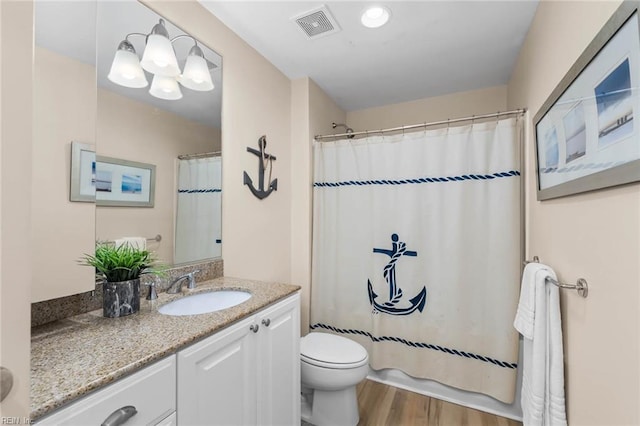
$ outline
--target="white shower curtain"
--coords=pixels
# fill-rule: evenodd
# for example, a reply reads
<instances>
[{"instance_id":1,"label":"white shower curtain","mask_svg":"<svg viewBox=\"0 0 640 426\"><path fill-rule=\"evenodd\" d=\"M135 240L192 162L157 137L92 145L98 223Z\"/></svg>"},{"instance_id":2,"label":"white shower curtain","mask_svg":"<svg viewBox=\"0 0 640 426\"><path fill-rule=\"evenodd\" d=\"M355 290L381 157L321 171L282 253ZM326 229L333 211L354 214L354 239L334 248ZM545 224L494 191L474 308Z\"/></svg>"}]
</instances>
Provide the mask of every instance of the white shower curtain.
<instances>
[{"instance_id":1,"label":"white shower curtain","mask_svg":"<svg viewBox=\"0 0 640 426\"><path fill-rule=\"evenodd\" d=\"M521 251L520 144L517 118L492 122L388 136L375 136L364 139L314 143L314 210L311 326L312 330L338 333L354 339L367 348L372 369L395 368L415 377L432 379L461 389L484 393L508 404L513 401L515 389L518 337L512 326L519 290Z\"/></svg>"},{"instance_id":2,"label":"white shower curtain","mask_svg":"<svg viewBox=\"0 0 640 426\"><path fill-rule=\"evenodd\" d=\"M196 159L179 160L178 181L177 211L174 262L181 263L221 256L221 156Z\"/></svg>"}]
</instances>

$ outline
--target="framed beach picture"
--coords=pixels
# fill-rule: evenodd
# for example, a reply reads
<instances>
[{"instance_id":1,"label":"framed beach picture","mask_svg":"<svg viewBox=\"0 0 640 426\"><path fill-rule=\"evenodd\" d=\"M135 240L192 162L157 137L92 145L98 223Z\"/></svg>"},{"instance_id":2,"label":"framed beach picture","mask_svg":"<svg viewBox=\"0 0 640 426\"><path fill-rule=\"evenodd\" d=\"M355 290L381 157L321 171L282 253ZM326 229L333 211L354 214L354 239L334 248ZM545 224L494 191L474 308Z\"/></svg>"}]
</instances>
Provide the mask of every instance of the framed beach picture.
<instances>
[{"instance_id":1,"label":"framed beach picture","mask_svg":"<svg viewBox=\"0 0 640 426\"><path fill-rule=\"evenodd\" d=\"M538 112L534 118L536 147L537 195L539 201L640 181L640 124L638 120L640 112L640 29L637 2L622 2L622 4L575 63Z\"/></svg>"},{"instance_id":2,"label":"framed beach picture","mask_svg":"<svg viewBox=\"0 0 640 426\"><path fill-rule=\"evenodd\" d=\"M93 145L76 142L71 142L71 161L70 188L69 197L70 201L87 202L95 202L95 165L96 157Z\"/></svg>"},{"instance_id":3,"label":"framed beach picture","mask_svg":"<svg viewBox=\"0 0 640 426\"><path fill-rule=\"evenodd\" d=\"M101 156L97 156L95 175L95 197L97 206L134 207L153 207L155 191L155 165L124 160Z\"/></svg>"}]
</instances>

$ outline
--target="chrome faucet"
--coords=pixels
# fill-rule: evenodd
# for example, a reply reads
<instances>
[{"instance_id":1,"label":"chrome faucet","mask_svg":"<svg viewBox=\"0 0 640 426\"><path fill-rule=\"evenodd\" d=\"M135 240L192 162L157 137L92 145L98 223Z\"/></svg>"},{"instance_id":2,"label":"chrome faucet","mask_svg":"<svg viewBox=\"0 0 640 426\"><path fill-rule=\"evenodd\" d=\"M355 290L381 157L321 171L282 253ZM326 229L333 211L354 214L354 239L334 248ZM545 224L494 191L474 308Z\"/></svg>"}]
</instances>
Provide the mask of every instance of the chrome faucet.
<instances>
[{"instance_id":1,"label":"chrome faucet","mask_svg":"<svg viewBox=\"0 0 640 426\"><path fill-rule=\"evenodd\" d=\"M199 270L194 270L175 279L171 284L167 291L168 294L176 294L182 292L182 285L184 279L188 280L187 289L195 289L196 285L194 274L201 271Z\"/></svg>"}]
</instances>

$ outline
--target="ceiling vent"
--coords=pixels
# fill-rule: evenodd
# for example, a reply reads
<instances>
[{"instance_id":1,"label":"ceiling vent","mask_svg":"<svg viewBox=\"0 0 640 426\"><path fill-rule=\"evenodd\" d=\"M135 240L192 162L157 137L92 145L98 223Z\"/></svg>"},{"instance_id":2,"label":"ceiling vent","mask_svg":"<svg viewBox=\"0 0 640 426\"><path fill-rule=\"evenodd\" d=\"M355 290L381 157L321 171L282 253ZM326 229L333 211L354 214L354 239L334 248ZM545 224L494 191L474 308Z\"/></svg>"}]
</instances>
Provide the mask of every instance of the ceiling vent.
<instances>
[{"instance_id":1,"label":"ceiling vent","mask_svg":"<svg viewBox=\"0 0 640 426\"><path fill-rule=\"evenodd\" d=\"M294 17L290 19L296 22L299 27L309 39L314 39L338 32L340 28L335 19L329 11L326 5L322 6Z\"/></svg>"}]
</instances>

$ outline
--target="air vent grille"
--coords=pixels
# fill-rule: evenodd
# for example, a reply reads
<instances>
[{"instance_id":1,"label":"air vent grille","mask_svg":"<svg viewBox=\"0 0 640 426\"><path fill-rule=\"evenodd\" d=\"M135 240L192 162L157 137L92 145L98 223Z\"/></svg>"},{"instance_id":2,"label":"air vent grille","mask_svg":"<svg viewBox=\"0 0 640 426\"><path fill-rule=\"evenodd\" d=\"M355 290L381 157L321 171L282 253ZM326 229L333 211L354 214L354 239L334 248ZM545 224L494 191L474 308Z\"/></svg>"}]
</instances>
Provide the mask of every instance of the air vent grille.
<instances>
[{"instance_id":1,"label":"air vent grille","mask_svg":"<svg viewBox=\"0 0 640 426\"><path fill-rule=\"evenodd\" d=\"M341 31L337 23L325 5L321 7L292 18L298 25L301 30L310 38L315 38Z\"/></svg>"}]
</instances>

